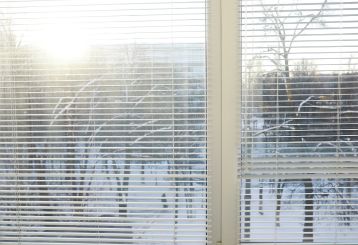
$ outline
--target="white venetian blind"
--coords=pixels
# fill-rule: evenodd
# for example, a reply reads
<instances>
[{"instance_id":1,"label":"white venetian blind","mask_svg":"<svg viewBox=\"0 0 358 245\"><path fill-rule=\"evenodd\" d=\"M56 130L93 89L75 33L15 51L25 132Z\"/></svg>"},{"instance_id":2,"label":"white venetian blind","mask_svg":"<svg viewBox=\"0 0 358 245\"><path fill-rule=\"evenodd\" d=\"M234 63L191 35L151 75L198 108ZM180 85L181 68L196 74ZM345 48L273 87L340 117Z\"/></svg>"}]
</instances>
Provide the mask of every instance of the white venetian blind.
<instances>
[{"instance_id":1,"label":"white venetian blind","mask_svg":"<svg viewBox=\"0 0 358 245\"><path fill-rule=\"evenodd\" d=\"M0 244L207 244L207 227L206 78L206 0L0 0Z\"/></svg>"},{"instance_id":2,"label":"white venetian blind","mask_svg":"<svg viewBox=\"0 0 358 245\"><path fill-rule=\"evenodd\" d=\"M289 244L306 243L329 244L356 244L358 239L358 65L358 0L241 0L242 81L241 122L241 152L239 165L240 169L239 176L241 183L240 206L240 243L245 244Z\"/></svg>"}]
</instances>

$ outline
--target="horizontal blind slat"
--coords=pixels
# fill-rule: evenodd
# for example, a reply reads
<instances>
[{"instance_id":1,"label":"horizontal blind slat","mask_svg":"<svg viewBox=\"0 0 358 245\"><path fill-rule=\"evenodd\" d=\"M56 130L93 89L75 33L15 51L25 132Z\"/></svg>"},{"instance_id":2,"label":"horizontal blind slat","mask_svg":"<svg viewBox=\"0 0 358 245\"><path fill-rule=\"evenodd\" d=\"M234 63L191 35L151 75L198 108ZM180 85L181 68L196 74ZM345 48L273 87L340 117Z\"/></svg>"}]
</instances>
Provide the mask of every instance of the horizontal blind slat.
<instances>
[{"instance_id":1,"label":"horizontal blind slat","mask_svg":"<svg viewBox=\"0 0 358 245\"><path fill-rule=\"evenodd\" d=\"M110 0L77 2L71 1L16 0L0 2L5 14L0 21L0 162L0 244L147 244L151 243L206 244L209 238L207 147L207 104L206 29L207 15L206 0L152 1L139 0L114 2Z\"/></svg>"},{"instance_id":2,"label":"horizontal blind slat","mask_svg":"<svg viewBox=\"0 0 358 245\"><path fill-rule=\"evenodd\" d=\"M241 130L238 180L240 180L240 210L238 214L240 222L240 244L345 244L354 243L357 238L357 212L358 182L356 157L357 153L358 131L356 130L357 84L356 56L358 49L356 44L357 32L356 0L328 1L324 0L300 1L288 0L278 1L240 0L241 19L238 28L241 32L242 84L240 110Z\"/></svg>"}]
</instances>

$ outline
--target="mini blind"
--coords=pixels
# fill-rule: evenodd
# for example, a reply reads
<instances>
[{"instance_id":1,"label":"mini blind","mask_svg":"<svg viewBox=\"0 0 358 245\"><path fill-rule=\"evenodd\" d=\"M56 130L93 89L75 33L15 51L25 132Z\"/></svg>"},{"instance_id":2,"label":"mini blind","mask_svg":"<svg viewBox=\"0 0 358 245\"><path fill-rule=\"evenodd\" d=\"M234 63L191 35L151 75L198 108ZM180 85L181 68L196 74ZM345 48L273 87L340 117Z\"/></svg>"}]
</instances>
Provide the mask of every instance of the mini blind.
<instances>
[{"instance_id":1,"label":"mini blind","mask_svg":"<svg viewBox=\"0 0 358 245\"><path fill-rule=\"evenodd\" d=\"M7 244L181 244L207 244L207 166L206 31L206 0L200 0L51 0L5 0L0 3L0 244Z\"/></svg>"},{"instance_id":2,"label":"mini blind","mask_svg":"<svg viewBox=\"0 0 358 245\"><path fill-rule=\"evenodd\" d=\"M358 162L357 154L358 146L358 69L357 65L358 51L358 0L240 0L240 13L242 76L241 91L241 147L238 177L240 181L240 243L245 244L296 244L300 243L333 244L356 244L358 237Z\"/></svg>"}]
</instances>

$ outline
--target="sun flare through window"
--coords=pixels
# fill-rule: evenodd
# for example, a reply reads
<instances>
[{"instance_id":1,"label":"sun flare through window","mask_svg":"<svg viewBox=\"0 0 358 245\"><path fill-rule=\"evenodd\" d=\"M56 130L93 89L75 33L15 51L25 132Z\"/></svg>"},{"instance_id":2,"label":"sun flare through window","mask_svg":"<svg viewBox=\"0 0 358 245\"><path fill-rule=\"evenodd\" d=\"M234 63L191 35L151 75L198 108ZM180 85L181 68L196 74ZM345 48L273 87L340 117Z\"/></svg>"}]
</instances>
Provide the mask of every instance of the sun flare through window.
<instances>
[{"instance_id":1,"label":"sun flare through window","mask_svg":"<svg viewBox=\"0 0 358 245\"><path fill-rule=\"evenodd\" d=\"M0 244L206 244L207 240L207 127L206 40L206 0L176 0L100 0L18 0L12 1L0 1L0 225Z\"/></svg>"}]
</instances>

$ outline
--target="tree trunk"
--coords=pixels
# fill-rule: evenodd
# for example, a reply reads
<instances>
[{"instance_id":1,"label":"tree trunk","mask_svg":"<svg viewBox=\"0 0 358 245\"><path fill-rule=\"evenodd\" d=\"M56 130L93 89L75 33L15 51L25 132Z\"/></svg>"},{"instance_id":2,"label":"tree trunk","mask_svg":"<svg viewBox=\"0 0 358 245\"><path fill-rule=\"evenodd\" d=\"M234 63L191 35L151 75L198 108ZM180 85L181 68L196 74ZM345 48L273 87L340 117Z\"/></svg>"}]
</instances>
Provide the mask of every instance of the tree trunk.
<instances>
[{"instance_id":1,"label":"tree trunk","mask_svg":"<svg viewBox=\"0 0 358 245\"><path fill-rule=\"evenodd\" d=\"M245 182L245 187L244 206L244 211L245 209L244 218L244 237L245 239L249 239L250 238L251 226L251 180L249 179L248 178Z\"/></svg>"},{"instance_id":2,"label":"tree trunk","mask_svg":"<svg viewBox=\"0 0 358 245\"><path fill-rule=\"evenodd\" d=\"M290 101L292 100L292 93L290 81L290 74L289 59L288 54L285 50L284 55L284 74L284 79L286 91L287 97L289 102Z\"/></svg>"},{"instance_id":3,"label":"tree trunk","mask_svg":"<svg viewBox=\"0 0 358 245\"><path fill-rule=\"evenodd\" d=\"M263 215L264 214L263 209L263 185L264 184L260 183L259 192L259 211L260 215ZM260 181L261 183L261 180Z\"/></svg>"},{"instance_id":4,"label":"tree trunk","mask_svg":"<svg viewBox=\"0 0 358 245\"><path fill-rule=\"evenodd\" d=\"M275 223L276 221L276 227L280 227L280 214L281 210L282 196L283 191L284 183L280 183L283 180L279 179L278 182L280 182L277 185L276 202L276 212L275 216L276 218Z\"/></svg>"},{"instance_id":5,"label":"tree trunk","mask_svg":"<svg viewBox=\"0 0 358 245\"><path fill-rule=\"evenodd\" d=\"M304 204L304 217L303 238L303 242L307 243L311 243L314 241L313 236L313 196L314 198L313 190L313 186L312 179L304 179L304 191L305 195Z\"/></svg>"}]
</instances>

